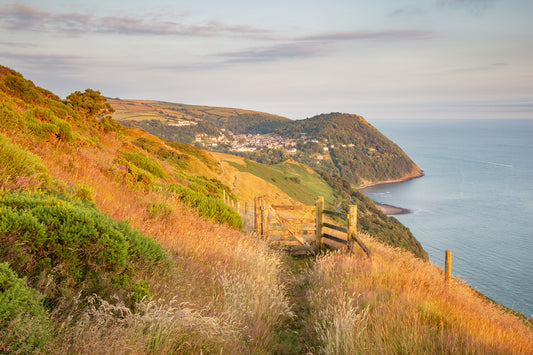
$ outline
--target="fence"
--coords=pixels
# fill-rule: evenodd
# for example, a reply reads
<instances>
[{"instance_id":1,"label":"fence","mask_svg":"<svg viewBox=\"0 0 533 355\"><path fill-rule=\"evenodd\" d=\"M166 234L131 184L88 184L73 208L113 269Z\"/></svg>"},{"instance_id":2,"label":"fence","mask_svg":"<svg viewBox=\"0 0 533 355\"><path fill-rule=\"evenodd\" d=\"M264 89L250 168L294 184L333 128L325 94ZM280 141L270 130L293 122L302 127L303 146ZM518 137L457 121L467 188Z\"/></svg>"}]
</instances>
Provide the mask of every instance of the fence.
<instances>
[{"instance_id":1,"label":"fence","mask_svg":"<svg viewBox=\"0 0 533 355\"><path fill-rule=\"evenodd\" d=\"M370 258L371 252L357 236L357 206L353 205L349 207L349 213L343 213L324 209L324 199L319 197L314 206L296 205L267 205L263 197L257 196L254 202L254 228L256 233L273 246L280 247L293 254L309 253L316 254L326 245L333 248L338 248L338 245L345 246L351 251L355 241ZM343 227L333 223L330 218L325 222L325 215L339 217L347 221L347 227Z\"/></svg>"},{"instance_id":2,"label":"fence","mask_svg":"<svg viewBox=\"0 0 533 355\"><path fill-rule=\"evenodd\" d=\"M250 208L248 202L242 204L228 199L224 192L223 201L236 209L242 217L245 230L253 230L273 246L281 247L292 253L297 254L302 252L316 254L322 249L325 240L346 246L349 251L353 250L354 241L360 246L367 256L371 258L371 250L357 237L357 205L349 205L349 213L345 213L324 209L324 198L319 197L314 206L294 205L275 205L267 206L262 196L255 197L254 208ZM451 277L452 252L446 249L445 274L445 282L449 284ZM339 217L347 221L347 228L323 220L325 215ZM346 237L337 236L325 232L327 229L342 233ZM304 211L305 215L298 217L293 214ZM283 212L290 212L290 216L283 216ZM314 219L309 216L314 212ZM328 245L334 248L336 246Z\"/></svg>"}]
</instances>

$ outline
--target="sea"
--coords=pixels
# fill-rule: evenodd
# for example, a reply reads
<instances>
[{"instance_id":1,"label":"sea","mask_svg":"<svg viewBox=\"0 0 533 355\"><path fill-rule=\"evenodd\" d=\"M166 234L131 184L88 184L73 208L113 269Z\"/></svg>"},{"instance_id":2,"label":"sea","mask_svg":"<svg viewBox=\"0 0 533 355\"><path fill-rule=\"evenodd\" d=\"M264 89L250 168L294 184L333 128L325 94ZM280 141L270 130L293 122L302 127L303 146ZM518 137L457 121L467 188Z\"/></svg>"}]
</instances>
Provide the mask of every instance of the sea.
<instances>
[{"instance_id":1,"label":"sea","mask_svg":"<svg viewBox=\"0 0 533 355\"><path fill-rule=\"evenodd\" d=\"M461 279L490 298L529 317L533 317L533 120L519 119L482 119L470 120L448 119L399 119L368 121L403 149L424 172L423 177L400 183L379 185L362 191L374 201L408 209L411 213L394 216L409 228L428 253L432 263L444 267L445 250L452 250L452 274Z\"/></svg>"}]
</instances>

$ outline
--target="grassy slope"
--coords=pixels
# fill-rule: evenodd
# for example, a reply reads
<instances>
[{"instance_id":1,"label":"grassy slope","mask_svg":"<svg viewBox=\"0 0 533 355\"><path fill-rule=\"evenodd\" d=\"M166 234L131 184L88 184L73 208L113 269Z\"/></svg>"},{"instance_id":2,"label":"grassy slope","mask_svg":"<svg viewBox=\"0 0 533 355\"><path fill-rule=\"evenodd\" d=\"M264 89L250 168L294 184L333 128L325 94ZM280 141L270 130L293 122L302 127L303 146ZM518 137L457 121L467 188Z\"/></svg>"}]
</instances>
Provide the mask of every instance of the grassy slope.
<instances>
[{"instance_id":1,"label":"grassy slope","mask_svg":"<svg viewBox=\"0 0 533 355\"><path fill-rule=\"evenodd\" d=\"M110 104L117 110L113 116L117 120L123 122L130 122L137 125L147 121L159 122L163 125L158 130L153 123L145 127L161 136L165 134L164 130L170 131L174 128L165 125L185 120L200 123L200 125L176 128L176 133L180 139L188 138L187 143L197 133L207 133L211 134L220 133L221 128L229 129L235 133L243 133L247 131L261 131L267 129L271 130L290 120L284 117L261 112L241 109L204 106L191 105L154 101L109 99ZM189 138L182 135L177 131L187 131Z\"/></svg>"},{"instance_id":2,"label":"grassy slope","mask_svg":"<svg viewBox=\"0 0 533 355\"><path fill-rule=\"evenodd\" d=\"M128 119L135 120L143 120L148 118L167 119L171 121L175 119L197 120L199 118L206 118L212 116L217 116L225 121L230 120L232 116L250 114L257 114L264 115L264 117L273 120L288 121L288 119L283 117L261 112L241 109L204 106L192 105L144 100L131 100L109 99L107 100L117 111L114 118L118 120Z\"/></svg>"},{"instance_id":3,"label":"grassy slope","mask_svg":"<svg viewBox=\"0 0 533 355\"><path fill-rule=\"evenodd\" d=\"M428 259L427 253L409 230L393 217L386 216L372 201L361 193L355 190L347 183L338 178L322 176L305 165L290 161L273 165L260 164L246 159L225 154L213 153L226 167L225 172L226 178L222 178L225 183L232 186L232 190L241 201L249 202L252 207L253 198L259 194L263 195L270 204L295 204L283 195L287 195L299 204L313 205L319 195L325 198L326 208L335 209L339 207L347 211L348 203L358 205L359 230L370 233L386 244L408 250L424 260ZM254 183L245 183L252 178ZM256 179L260 177L263 181L259 183Z\"/></svg>"},{"instance_id":4,"label":"grassy slope","mask_svg":"<svg viewBox=\"0 0 533 355\"><path fill-rule=\"evenodd\" d=\"M27 331L30 323L32 335L43 335L43 327L50 329L37 343L25 344L46 353L308 353L425 353L449 351L455 353L533 353L533 330L522 322L455 281L451 287L443 287L441 270L408 254L385 247L368 237L364 239L376 256L371 260L360 254L349 256L337 254L321 257L301 279L292 278L284 264L291 262L256 239L246 237L236 230L201 217L167 191L158 188L159 179L137 181L141 175L134 181L126 179L115 160L124 151L139 152L158 160L168 182L194 184L183 172L188 164L180 161L185 152L177 148L178 162L154 154L154 150L141 148L139 138L150 139L156 147L170 149L165 142L135 130L104 131L96 124L68 114L62 118L71 124L73 136L69 141L53 133L44 136L25 127L5 125L9 118L21 115L26 119L35 105L52 105L22 100L20 94L0 88L0 133L9 138L7 150L32 166L12 164L7 174L5 169L7 156L1 156L0 183L4 190L16 193L42 188L62 191L79 199L92 199L99 210L117 221L126 220L136 229L155 239L173 261L166 271L154 267L137 270L136 277L148 281L152 300L141 302L133 310L111 300L78 299L75 294L66 295L56 307L47 309L47 321L41 322L42 311L31 311L40 300L34 296L22 318L12 318L2 331L11 329ZM220 177L216 160L193 150L190 157L182 160ZM293 285L302 289L294 299L288 300L287 290ZM2 338L1 351L8 352L14 350L8 338ZM8 273L0 275L0 280L15 278ZM29 279L25 284L38 288L48 284L32 284ZM0 83L5 80L5 70L0 70ZM6 284L2 284L0 296L6 295ZM291 315L294 310L300 316L295 320ZM2 241L11 235L1 232ZM10 285L22 285L17 279Z\"/></svg>"},{"instance_id":5,"label":"grassy slope","mask_svg":"<svg viewBox=\"0 0 533 355\"><path fill-rule=\"evenodd\" d=\"M322 196L330 203L334 203L339 197L332 188L316 173L304 165L294 162L289 161L274 165L268 165L257 163L253 161L242 159L242 164L234 162L232 165L241 171L250 173L267 181L278 187L285 193L301 203L308 205L314 205L317 197Z\"/></svg>"},{"instance_id":6,"label":"grassy slope","mask_svg":"<svg viewBox=\"0 0 533 355\"><path fill-rule=\"evenodd\" d=\"M198 181L187 175L199 169L219 175L219 164L206 153L194 147L174 145L140 131L119 129L105 132L95 120L70 111L54 96L50 102L41 98L43 94L29 82L23 81L17 74L1 68L0 83L14 76L24 92L0 91L2 115L0 132L9 137L10 151L21 157L31 157L36 169L17 168L16 164L7 172L5 163L14 155L4 156L0 171L0 185L10 191L32 191L38 184L46 190L35 193L44 194L51 190L73 195L78 189L83 197L93 200L98 209L118 221L125 220L160 243L171 258L172 264L169 270L153 267L136 270L135 277L149 282L152 300L136 305L133 313L120 299L108 298L94 300L77 297L76 287L48 309L50 330L48 342L36 344L39 351L57 353L143 353L224 352L231 353L255 352L275 347L279 325L290 313L280 280L280 256L257 240L245 237L237 230L200 217L198 212L184 205L182 201L163 187L170 184L199 185ZM72 140L61 139L53 132L45 134L31 130L26 121L36 106L62 108L69 112L63 119L72 127ZM16 326L17 318L7 318L11 328L2 327L2 351L15 350L15 344L8 338L24 329ZM44 292L50 288L63 287L54 283L55 278L52 274L47 284L40 279L28 279L29 285ZM122 158L126 152L139 153L151 158L152 165L141 160L135 165ZM14 236L3 229L0 235L3 241ZM13 261L2 246L2 260ZM47 178L42 181L35 174L45 171ZM63 270L59 264L52 264L52 270ZM6 335L3 331L12 328L16 332ZM27 319L32 315L26 312L21 314ZM93 257L88 249L87 258Z\"/></svg>"}]
</instances>

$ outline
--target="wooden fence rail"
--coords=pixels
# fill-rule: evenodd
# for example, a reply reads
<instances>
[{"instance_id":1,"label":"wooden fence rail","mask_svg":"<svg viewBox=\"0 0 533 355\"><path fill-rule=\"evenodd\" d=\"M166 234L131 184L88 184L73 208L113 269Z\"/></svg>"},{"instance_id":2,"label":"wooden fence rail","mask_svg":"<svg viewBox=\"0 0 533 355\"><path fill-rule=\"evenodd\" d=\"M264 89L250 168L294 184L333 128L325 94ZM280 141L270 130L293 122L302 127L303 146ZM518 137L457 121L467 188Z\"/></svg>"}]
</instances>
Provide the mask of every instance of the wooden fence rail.
<instances>
[{"instance_id":1,"label":"wooden fence rail","mask_svg":"<svg viewBox=\"0 0 533 355\"><path fill-rule=\"evenodd\" d=\"M324 209L324 199L319 197L314 206L292 205L275 205L267 206L262 197L258 195L254 202L254 226L256 234L260 236L272 245L284 247L290 251L297 245L302 252L318 254L324 245L324 240L332 241L346 246L349 251L353 250L354 240L370 258L371 252L357 236L357 206L353 205L349 207L349 212L345 213ZM347 220L347 227L324 221L324 215L339 217ZM340 232L342 235L333 235L329 230Z\"/></svg>"}]
</instances>

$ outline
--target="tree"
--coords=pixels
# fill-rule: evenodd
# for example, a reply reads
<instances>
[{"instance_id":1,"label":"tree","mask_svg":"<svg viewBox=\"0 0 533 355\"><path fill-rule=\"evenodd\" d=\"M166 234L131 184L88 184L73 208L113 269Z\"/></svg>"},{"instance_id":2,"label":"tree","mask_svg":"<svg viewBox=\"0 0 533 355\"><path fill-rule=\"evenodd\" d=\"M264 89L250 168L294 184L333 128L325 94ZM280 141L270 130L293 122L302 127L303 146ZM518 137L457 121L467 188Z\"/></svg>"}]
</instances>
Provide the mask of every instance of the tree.
<instances>
[{"instance_id":1,"label":"tree","mask_svg":"<svg viewBox=\"0 0 533 355\"><path fill-rule=\"evenodd\" d=\"M102 96L100 92L90 89L86 89L84 93L76 91L68 96L67 99L72 107L79 112L89 117L97 119L108 118L112 117L110 115L115 111L110 104L109 104L104 96Z\"/></svg>"}]
</instances>

